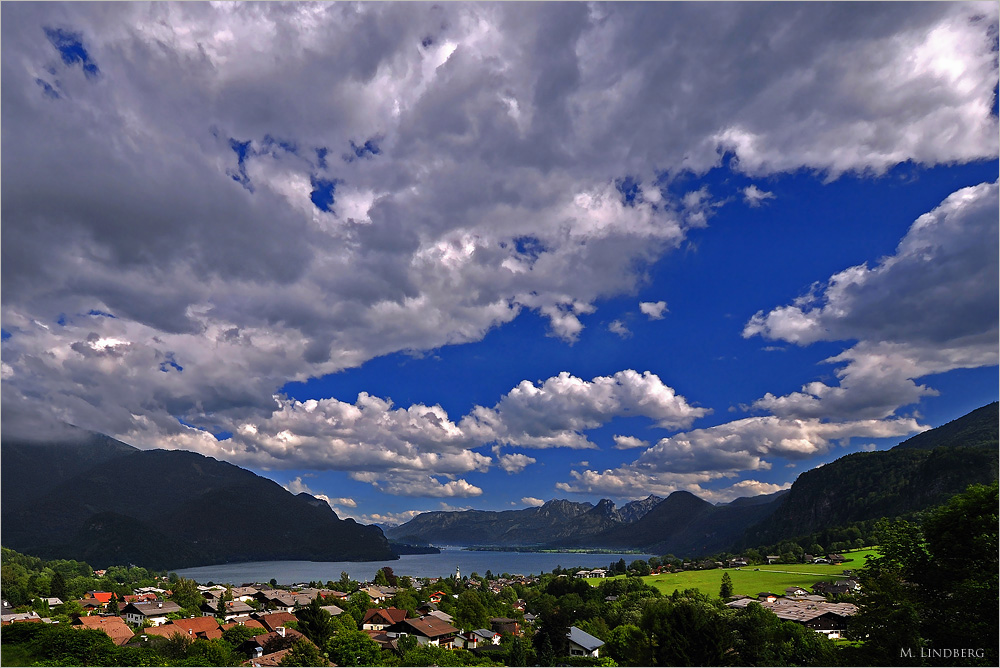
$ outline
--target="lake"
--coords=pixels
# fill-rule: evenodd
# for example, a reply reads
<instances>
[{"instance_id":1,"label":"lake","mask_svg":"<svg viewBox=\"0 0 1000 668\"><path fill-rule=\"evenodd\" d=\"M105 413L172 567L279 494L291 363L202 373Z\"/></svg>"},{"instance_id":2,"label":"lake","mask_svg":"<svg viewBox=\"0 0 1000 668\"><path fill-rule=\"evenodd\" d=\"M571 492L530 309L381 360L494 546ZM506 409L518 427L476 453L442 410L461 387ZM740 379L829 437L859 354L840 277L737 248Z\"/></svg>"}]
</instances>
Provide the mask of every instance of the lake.
<instances>
[{"instance_id":1,"label":"lake","mask_svg":"<svg viewBox=\"0 0 1000 668\"><path fill-rule=\"evenodd\" d=\"M377 570L385 566L391 567L395 575L419 577L446 577L455 573L457 567L463 576L475 573L482 575L489 569L496 575L503 573L528 575L549 572L556 567L607 568L610 563L623 559L627 564L637 559L648 560L652 555L639 554L555 553L468 551L455 548L442 548L441 554L402 555L399 560L363 562L270 561L214 565L175 570L177 574L203 584L208 582L237 584L268 581L273 578L282 584L338 581L342 571L346 571L353 580L372 581Z\"/></svg>"}]
</instances>

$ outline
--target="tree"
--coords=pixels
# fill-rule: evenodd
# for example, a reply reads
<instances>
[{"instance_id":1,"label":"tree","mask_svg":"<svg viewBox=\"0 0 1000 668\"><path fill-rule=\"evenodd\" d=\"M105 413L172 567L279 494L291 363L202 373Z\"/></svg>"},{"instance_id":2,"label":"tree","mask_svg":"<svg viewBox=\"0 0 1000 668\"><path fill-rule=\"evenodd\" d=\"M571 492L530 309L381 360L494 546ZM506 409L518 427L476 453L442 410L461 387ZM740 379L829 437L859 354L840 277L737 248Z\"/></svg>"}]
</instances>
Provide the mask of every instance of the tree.
<instances>
[{"instance_id":1,"label":"tree","mask_svg":"<svg viewBox=\"0 0 1000 668\"><path fill-rule=\"evenodd\" d=\"M648 638L638 626L627 624L618 626L611 630L606 643L606 652L621 665L638 666L651 665Z\"/></svg>"},{"instance_id":2,"label":"tree","mask_svg":"<svg viewBox=\"0 0 1000 668\"><path fill-rule=\"evenodd\" d=\"M120 611L118 602L117 597L113 595L110 599L106 607L106 611L112 615L118 616Z\"/></svg>"},{"instance_id":3,"label":"tree","mask_svg":"<svg viewBox=\"0 0 1000 668\"><path fill-rule=\"evenodd\" d=\"M397 646L400 655L404 655L409 651L417 647L418 642L415 636L409 635L405 635L398 637Z\"/></svg>"},{"instance_id":4,"label":"tree","mask_svg":"<svg viewBox=\"0 0 1000 668\"><path fill-rule=\"evenodd\" d=\"M56 597L65 602L67 598L67 585L65 576L61 572L56 571L50 581L50 593L52 597Z\"/></svg>"},{"instance_id":5,"label":"tree","mask_svg":"<svg viewBox=\"0 0 1000 668\"><path fill-rule=\"evenodd\" d=\"M551 612L540 616L540 626L532 640L540 661L544 659L554 661L557 657L567 656L569 652L568 634L570 623L569 618L558 608L554 608ZM543 663L543 665L553 665L550 663Z\"/></svg>"},{"instance_id":6,"label":"tree","mask_svg":"<svg viewBox=\"0 0 1000 668\"><path fill-rule=\"evenodd\" d=\"M257 633L250 628L241 625L237 625L223 631L222 635L222 639L234 648L237 648L247 641L253 638Z\"/></svg>"},{"instance_id":7,"label":"tree","mask_svg":"<svg viewBox=\"0 0 1000 668\"><path fill-rule=\"evenodd\" d=\"M191 610L200 611L200 607L204 600L204 598L197 587L197 583L193 580L183 578L179 578L177 582L172 585L172 593L170 598L177 603L183 608Z\"/></svg>"},{"instance_id":8,"label":"tree","mask_svg":"<svg viewBox=\"0 0 1000 668\"><path fill-rule=\"evenodd\" d=\"M628 570L640 576L649 576L651 569L646 560L638 559L633 561L632 560Z\"/></svg>"},{"instance_id":9,"label":"tree","mask_svg":"<svg viewBox=\"0 0 1000 668\"><path fill-rule=\"evenodd\" d=\"M655 600L645 607L641 620L641 629L651 637L652 657L655 665L681 665L716 666L724 664L726 652L731 644L731 635L720 611L712 606L695 592L693 596L689 591L682 595L675 592L675 596L668 599Z\"/></svg>"},{"instance_id":10,"label":"tree","mask_svg":"<svg viewBox=\"0 0 1000 668\"><path fill-rule=\"evenodd\" d=\"M279 663L280 666L325 666L329 663L321 656L317 647L311 642L300 638L292 647L288 653L283 657Z\"/></svg>"},{"instance_id":11,"label":"tree","mask_svg":"<svg viewBox=\"0 0 1000 668\"><path fill-rule=\"evenodd\" d=\"M352 580L347 571L342 571L340 579L336 584L337 588L344 593L350 593L357 589L358 583Z\"/></svg>"},{"instance_id":12,"label":"tree","mask_svg":"<svg viewBox=\"0 0 1000 668\"><path fill-rule=\"evenodd\" d=\"M850 628L855 637L864 640L860 660L883 665L907 665L919 660L921 648L983 647L983 657L974 657L970 664L993 666L998 660L996 643L983 643L982 639L995 634L998 591L998 487L995 481L990 485L974 485L942 506L927 513L922 527L906 521L884 522L879 525L878 534L881 556L868 561L858 574L862 589L858 599L859 612L852 619Z\"/></svg>"},{"instance_id":13,"label":"tree","mask_svg":"<svg viewBox=\"0 0 1000 668\"><path fill-rule=\"evenodd\" d=\"M234 656L232 647L220 639L209 640L203 639L196 639L188 649L185 664L190 665L213 666L234 666L239 664L243 657Z\"/></svg>"},{"instance_id":14,"label":"tree","mask_svg":"<svg viewBox=\"0 0 1000 668\"><path fill-rule=\"evenodd\" d=\"M374 584L377 586L388 586L388 581L383 569L379 568L376 573L374 580Z\"/></svg>"},{"instance_id":15,"label":"tree","mask_svg":"<svg viewBox=\"0 0 1000 668\"><path fill-rule=\"evenodd\" d=\"M456 625L464 629L473 629L482 628L488 625L489 621L489 615L478 593L472 590L467 590L459 594L455 616Z\"/></svg>"},{"instance_id":16,"label":"tree","mask_svg":"<svg viewBox=\"0 0 1000 668\"><path fill-rule=\"evenodd\" d=\"M381 654L379 646L364 631L356 630L346 630L340 632L328 642L327 649L330 659L339 666L375 666L380 664Z\"/></svg>"},{"instance_id":17,"label":"tree","mask_svg":"<svg viewBox=\"0 0 1000 668\"><path fill-rule=\"evenodd\" d=\"M317 646L324 646L336 631L338 626L332 615L322 608L319 596L311 600L310 605L297 612L299 622L298 629L302 633Z\"/></svg>"},{"instance_id":18,"label":"tree","mask_svg":"<svg viewBox=\"0 0 1000 668\"><path fill-rule=\"evenodd\" d=\"M728 572L724 572L722 577L719 596L723 600L727 599L733 595L733 584L730 576Z\"/></svg>"},{"instance_id":19,"label":"tree","mask_svg":"<svg viewBox=\"0 0 1000 668\"><path fill-rule=\"evenodd\" d=\"M402 664L406 666L459 666L463 665L461 653L465 650L453 651L438 646L428 645L419 645L405 653L402 658Z\"/></svg>"},{"instance_id":20,"label":"tree","mask_svg":"<svg viewBox=\"0 0 1000 668\"><path fill-rule=\"evenodd\" d=\"M506 660L506 665L513 667L522 667L527 665L527 656L524 644L520 637L515 636L512 640L508 649Z\"/></svg>"}]
</instances>

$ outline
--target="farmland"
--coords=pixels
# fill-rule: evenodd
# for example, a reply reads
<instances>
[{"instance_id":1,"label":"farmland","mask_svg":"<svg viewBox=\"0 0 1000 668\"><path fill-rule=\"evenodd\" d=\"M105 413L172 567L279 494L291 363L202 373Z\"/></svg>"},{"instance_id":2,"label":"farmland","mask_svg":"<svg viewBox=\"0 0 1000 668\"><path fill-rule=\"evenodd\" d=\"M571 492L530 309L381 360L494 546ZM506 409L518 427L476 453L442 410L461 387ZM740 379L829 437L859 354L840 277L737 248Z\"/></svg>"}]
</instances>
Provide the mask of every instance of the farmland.
<instances>
[{"instance_id":1,"label":"farmland","mask_svg":"<svg viewBox=\"0 0 1000 668\"><path fill-rule=\"evenodd\" d=\"M809 589L817 582L843 578L843 569L861 569L869 555L879 555L874 547L842 553L850 561L840 565L818 564L779 564L752 566L741 568L684 571L677 573L665 573L643 577L644 581L654 586L664 594L670 594L675 590L698 589L707 594L718 594L723 571L729 573L736 595L756 596L760 592L767 591L782 594L786 588L796 586ZM588 582L594 585L601 583L601 578L589 578Z\"/></svg>"}]
</instances>

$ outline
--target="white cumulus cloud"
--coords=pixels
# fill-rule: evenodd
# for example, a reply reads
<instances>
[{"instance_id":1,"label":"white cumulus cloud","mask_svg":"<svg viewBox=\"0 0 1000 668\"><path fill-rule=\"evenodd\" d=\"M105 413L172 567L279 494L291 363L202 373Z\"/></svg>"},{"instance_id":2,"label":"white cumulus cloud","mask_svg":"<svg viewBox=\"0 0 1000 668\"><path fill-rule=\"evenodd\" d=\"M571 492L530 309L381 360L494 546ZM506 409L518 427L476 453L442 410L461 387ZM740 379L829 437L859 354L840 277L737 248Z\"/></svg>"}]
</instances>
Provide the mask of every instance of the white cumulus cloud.
<instances>
[{"instance_id":1,"label":"white cumulus cloud","mask_svg":"<svg viewBox=\"0 0 1000 668\"><path fill-rule=\"evenodd\" d=\"M773 192L765 191L759 188L756 185L752 184L742 190L744 202L751 207L755 208L760 206L768 200L776 198Z\"/></svg>"},{"instance_id":2,"label":"white cumulus cloud","mask_svg":"<svg viewBox=\"0 0 1000 668\"><path fill-rule=\"evenodd\" d=\"M667 303L664 301L658 301L656 302L640 302L639 307L641 312L646 315L652 320L657 320L662 319L667 311Z\"/></svg>"},{"instance_id":3,"label":"white cumulus cloud","mask_svg":"<svg viewBox=\"0 0 1000 668\"><path fill-rule=\"evenodd\" d=\"M801 390L784 396L764 395L753 407L786 417L827 417L841 419L890 416L897 408L917 402L921 397L936 394L934 388L918 384L915 379L956 369L995 365L998 361L997 341L1000 312L996 296L1000 290L1000 266L996 249L1000 242L996 213L1000 202L997 183L986 183L956 191L932 211L917 218L892 255L881 259L875 266L858 265L836 273L823 285L792 304L754 315L743 329L744 338L756 335L805 346L817 341L858 340L852 347L825 361L843 365L835 370L840 384L833 386L817 381L804 385Z\"/></svg>"}]
</instances>

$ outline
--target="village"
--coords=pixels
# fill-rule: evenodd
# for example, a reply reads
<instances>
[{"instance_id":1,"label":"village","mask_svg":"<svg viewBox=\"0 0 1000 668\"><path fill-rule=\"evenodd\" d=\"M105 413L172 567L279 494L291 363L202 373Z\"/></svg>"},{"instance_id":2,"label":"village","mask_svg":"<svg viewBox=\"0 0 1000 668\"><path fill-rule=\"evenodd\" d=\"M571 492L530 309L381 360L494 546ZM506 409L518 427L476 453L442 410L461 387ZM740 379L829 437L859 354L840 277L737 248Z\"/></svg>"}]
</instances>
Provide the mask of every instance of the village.
<instances>
[{"instance_id":1,"label":"village","mask_svg":"<svg viewBox=\"0 0 1000 668\"><path fill-rule=\"evenodd\" d=\"M500 644L515 638L528 642L541 626L540 613L552 605L530 605L540 576L477 574L463 578L459 572L448 578L410 578L380 569L374 582L355 583L343 574L340 583L305 583L279 588L276 582L239 585L202 584L159 576L155 585L135 587L129 595L107 591L88 591L85 597L72 602L71 628L100 630L120 647L141 647L167 639L193 641L228 639L245 666L295 665L289 655L299 642L312 647L323 665L332 659L302 630L310 618L321 614L335 620L335 633L360 631L387 656L402 657L407 648L427 646L450 650L468 650L474 654L496 658ZM799 587L788 587L782 595L764 591L755 596L726 596L725 607L740 611L755 603L774 613L779 620L794 622L833 641L844 637L849 619L858 611L853 603L830 600L841 595L855 593L861 588L855 579L816 583L811 592ZM606 643L592 633L597 627L584 623L565 626L565 655L599 663ZM569 592L575 581L593 579L611 584L619 565L611 564L611 569L571 570L541 577ZM739 570L748 566L747 560L739 557L723 561L659 564L648 573L725 568ZM476 615L460 607L471 599L457 592L471 590L488 593L494 602L489 612L479 611L477 624L466 623ZM2 625L27 622L58 623L34 610L16 612L4 601ZM183 586L196 592L197 615L190 600L182 606L176 590ZM622 594L610 593L603 597L603 605L612 606L631 595L622 588ZM60 610L64 602L54 596L43 601L45 609ZM837 564L845 558L833 554L812 559ZM332 586L349 583L347 592ZM633 562L632 568L644 567L646 562ZM586 588L597 588L593 580Z\"/></svg>"}]
</instances>

